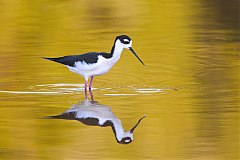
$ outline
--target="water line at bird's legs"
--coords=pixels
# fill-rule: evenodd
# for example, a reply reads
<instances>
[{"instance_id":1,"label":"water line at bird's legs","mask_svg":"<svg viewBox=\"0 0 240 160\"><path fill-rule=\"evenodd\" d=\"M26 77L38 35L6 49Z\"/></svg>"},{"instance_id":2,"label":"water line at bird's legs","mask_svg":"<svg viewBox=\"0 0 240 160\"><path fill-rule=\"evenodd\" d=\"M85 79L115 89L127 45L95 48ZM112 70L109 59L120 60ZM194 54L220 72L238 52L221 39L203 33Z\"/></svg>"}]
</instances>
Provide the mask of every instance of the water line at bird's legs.
<instances>
[{"instance_id":1,"label":"water line at bird's legs","mask_svg":"<svg viewBox=\"0 0 240 160\"><path fill-rule=\"evenodd\" d=\"M93 93L92 92L92 87L93 77L92 75L90 80L89 87L89 91L91 98L92 101L94 101Z\"/></svg>"},{"instance_id":2,"label":"water line at bird's legs","mask_svg":"<svg viewBox=\"0 0 240 160\"><path fill-rule=\"evenodd\" d=\"M85 98L87 101L88 97L87 90L88 82L87 80L85 83L85 91L84 89L85 93Z\"/></svg>"}]
</instances>

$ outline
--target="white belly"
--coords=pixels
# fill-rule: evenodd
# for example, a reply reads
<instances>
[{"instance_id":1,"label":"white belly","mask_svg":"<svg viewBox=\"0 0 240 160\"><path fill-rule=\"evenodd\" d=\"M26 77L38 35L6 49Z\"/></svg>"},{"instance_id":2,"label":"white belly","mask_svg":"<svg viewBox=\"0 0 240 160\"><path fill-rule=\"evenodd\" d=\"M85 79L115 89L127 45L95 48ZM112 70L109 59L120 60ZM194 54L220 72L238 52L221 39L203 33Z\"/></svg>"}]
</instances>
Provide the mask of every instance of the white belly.
<instances>
[{"instance_id":1,"label":"white belly","mask_svg":"<svg viewBox=\"0 0 240 160\"><path fill-rule=\"evenodd\" d=\"M89 64L88 64L84 62L76 62L74 67L67 66L69 69L71 71L78 74L82 75L85 79L87 81L89 77L94 76L102 75L103 74L107 73L118 60L119 58L112 59L114 58L107 59L99 55L97 63Z\"/></svg>"}]
</instances>

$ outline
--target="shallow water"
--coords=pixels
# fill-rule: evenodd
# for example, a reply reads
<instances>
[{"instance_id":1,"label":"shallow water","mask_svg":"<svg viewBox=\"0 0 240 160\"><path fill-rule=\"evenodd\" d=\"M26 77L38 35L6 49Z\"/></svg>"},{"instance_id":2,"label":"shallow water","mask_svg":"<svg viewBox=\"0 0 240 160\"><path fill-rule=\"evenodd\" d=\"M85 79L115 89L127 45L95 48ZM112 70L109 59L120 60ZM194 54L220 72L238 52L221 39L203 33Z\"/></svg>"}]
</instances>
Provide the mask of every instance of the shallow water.
<instances>
[{"instance_id":1,"label":"shallow water","mask_svg":"<svg viewBox=\"0 0 240 160\"><path fill-rule=\"evenodd\" d=\"M237 0L227 1L171 1L95 1L91 3L87 1L19 1L12 0L0 3L1 14L0 21L4 22L0 27L0 107L0 159L65 159L174 159L234 160L239 158L239 36L239 5ZM52 57L96 51L110 51L115 36L121 34L128 34L133 40L133 48L145 63L145 68L128 50L124 51L119 62L106 75L95 77L93 84L93 92L96 101L111 108L112 112L122 121L123 127L129 131L139 118L145 115L147 116L135 130L133 143L126 145L118 144L110 128L106 127L93 127L84 125L76 121L57 120L47 119L43 117L61 113L84 99L83 88L83 78L69 71L64 66L41 59L40 57Z\"/></svg>"}]
</instances>

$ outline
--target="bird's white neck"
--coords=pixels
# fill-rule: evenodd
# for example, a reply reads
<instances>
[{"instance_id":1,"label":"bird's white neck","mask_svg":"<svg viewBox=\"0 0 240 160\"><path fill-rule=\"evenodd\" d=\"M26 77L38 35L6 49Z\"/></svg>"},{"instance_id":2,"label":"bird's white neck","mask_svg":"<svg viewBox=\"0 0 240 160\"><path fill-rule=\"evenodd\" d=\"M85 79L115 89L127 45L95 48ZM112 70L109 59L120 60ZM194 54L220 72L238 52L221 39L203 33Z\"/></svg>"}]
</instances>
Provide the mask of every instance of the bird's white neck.
<instances>
[{"instance_id":1,"label":"bird's white neck","mask_svg":"<svg viewBox=\"0 0 240 160\"><path fill-rule=\"evenodd\" d=\"M112 56L112 59L117 60L119 59L122 53L124 48L121 42L119 41L121 40L117 40L114 45L112 49L112 54L111 52Z\"/></svg>"},{"instance_id":2,"label":"bird's white neck","mask_svg":"<svg viewBox=\"0 0 240 160\"><path fill-rule=\"evenodd\" d=\"M121 139L125 137L128 135L130 137L132 137L132 134L130 134L127 132L125 132L123 127L121 123L121 120L117 119L113 121L113 126L115 130L115 135L117 140L119 141L123 140Z\"/></svg>"}]
</instances>

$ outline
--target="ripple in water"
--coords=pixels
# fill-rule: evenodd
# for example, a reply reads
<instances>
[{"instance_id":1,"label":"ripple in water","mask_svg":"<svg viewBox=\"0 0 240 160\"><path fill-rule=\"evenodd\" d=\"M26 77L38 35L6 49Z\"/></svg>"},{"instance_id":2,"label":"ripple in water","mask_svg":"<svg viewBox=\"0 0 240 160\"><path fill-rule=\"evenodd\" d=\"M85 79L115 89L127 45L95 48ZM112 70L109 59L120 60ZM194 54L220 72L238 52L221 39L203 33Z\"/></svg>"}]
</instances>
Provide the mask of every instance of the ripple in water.
<instances>
[{"instance_id":1,"label":"ripple in water","mask_svg":"<svg viewBox=\"0 0 240 160\"><path fill-rule=\"evenodd\" d=\"M30 86L27 91L14 91L4 90L0 91L0 93L20 94L47 94L45 95L54 94L75 94L73 93L79 94L79 92L84 92L84 84L76 84L62 83L58 83L56 84L38 84L34 86ZM135 88L127 86L123 87L107 88L92 88L92 90L96 90L101 91L103 95L108 96L131 96L142 95L142 94L146 95L150 95L159 93L163 93L167 90L171 90L171 89L151 88ZM105 90L105 94L104 92Z\"/></svg>"},{"instance_id":2,"label":"ripple in water","mask_svg":"<svg viewBox=\"0 0 240 160\"><path fill-rule=\"evenodd\" d=\"M0 93L4 93L17 94L61 94L58 92L46 92L32 91L0 91Z\"/></svg>"},{"instance_id":3,"label":"ripple in water","mask_svg":"<svg viewBox=\"0 0 240 160\"><path fill-rule=\"evenodd\" d=\"M155 88L140 88L136 90L136 92L141 93L148 93L146 94L153 93L161 93L165 91L163 89Z\"/></svg>"}]
</instances>

